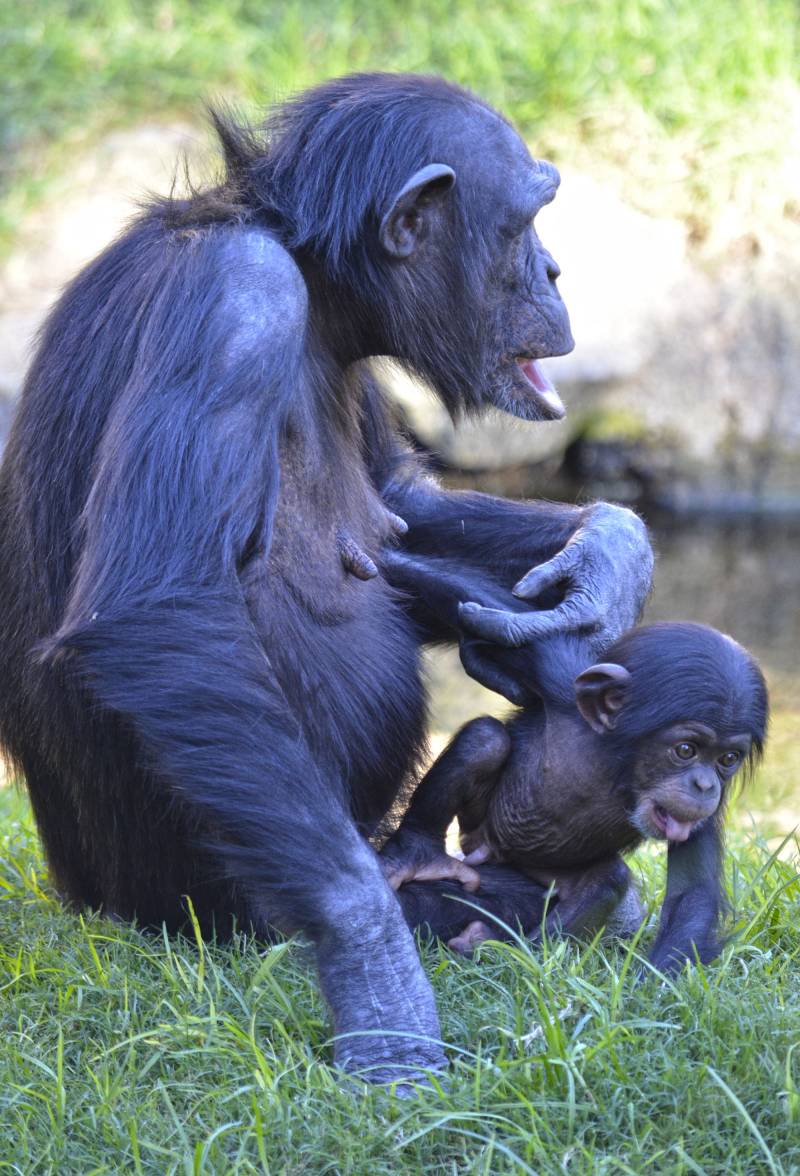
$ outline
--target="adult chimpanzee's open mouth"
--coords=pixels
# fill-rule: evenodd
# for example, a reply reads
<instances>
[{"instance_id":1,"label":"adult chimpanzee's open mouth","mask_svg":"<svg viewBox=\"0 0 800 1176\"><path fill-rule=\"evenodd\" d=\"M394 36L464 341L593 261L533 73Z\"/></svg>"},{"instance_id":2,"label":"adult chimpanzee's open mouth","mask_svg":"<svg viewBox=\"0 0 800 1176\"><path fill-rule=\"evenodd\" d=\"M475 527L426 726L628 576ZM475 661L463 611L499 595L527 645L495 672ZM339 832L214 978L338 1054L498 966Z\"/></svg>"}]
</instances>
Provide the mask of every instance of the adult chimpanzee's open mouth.
<instances>
[{"instance_id":1,"label":"adult chimpanzee's open mouth","mask_svg":"<svg viewBox=\"0 0 800 1176\"><path fill-rule=\"evenodd\" d=\"M566 409L556 389L535 358L521 356L516 358L515 363L525 382L527 395L536 401L546 419L562 419L565 415Z\"/></svg>"}]
</instances>

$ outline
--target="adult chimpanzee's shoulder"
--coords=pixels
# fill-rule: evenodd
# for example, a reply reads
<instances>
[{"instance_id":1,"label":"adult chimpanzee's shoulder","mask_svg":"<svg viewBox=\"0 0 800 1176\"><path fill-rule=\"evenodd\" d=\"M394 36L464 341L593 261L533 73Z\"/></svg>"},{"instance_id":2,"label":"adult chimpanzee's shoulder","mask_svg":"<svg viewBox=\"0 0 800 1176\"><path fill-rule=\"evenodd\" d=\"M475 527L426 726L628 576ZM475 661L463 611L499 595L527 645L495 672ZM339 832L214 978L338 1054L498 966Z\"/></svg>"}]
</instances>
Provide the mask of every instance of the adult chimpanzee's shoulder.
<instances>
[{"instance_id":1,"label":"adult chimpanzee's shoulder","mask_svg":"<svg viewBox=\"0 0 800 1176\"><path fill-rule=\"evenodd\" d=\"M277 330L290 331L301 329L305 324L308 302L306 284L299 268L289 252L267 231L258 226L229 226L219 232L215 253L227 278L230 295L239 313L242 326L250 322L255 330L267 325Z\"/></svg>"},{"instance_id":2,"label":"adult chimpanzee's shoulder","mask_svg":"<svg viewBox=\"0 0 800 1176\"><path fill-rule=\"evenodd\" d=\"M253 224L234 220L197 226L166 227L169 252L176 260L181 254L188 268L192 270L199 259L205 284L217 289L216 309L230 325L229 354L234 360L241 352L279 347L292 340L302 341L307 316L308 300L306 285L300 270L289 252L267 229Z\"/></svg>"}]
</instances>

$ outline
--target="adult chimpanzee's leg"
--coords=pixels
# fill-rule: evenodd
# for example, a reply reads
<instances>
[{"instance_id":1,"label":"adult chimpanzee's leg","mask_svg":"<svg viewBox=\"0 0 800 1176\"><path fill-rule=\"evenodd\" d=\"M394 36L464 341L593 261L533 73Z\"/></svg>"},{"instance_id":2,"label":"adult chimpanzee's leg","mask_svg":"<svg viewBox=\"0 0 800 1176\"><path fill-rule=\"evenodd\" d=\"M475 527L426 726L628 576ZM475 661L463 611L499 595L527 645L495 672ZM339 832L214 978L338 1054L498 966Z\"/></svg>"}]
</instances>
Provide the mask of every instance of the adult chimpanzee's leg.
<instances>
[{"instance_id":1,"label":"adult chimpanzee's leg","mask_svg":"<svg viewBox=\"0 0 800 1176\"><path fill-rule=\"evenodd\" d=\"M322 983L332 1007L336 1034L345 1035L335 1054L349 1069L374 1068L371 1077L384 1081L443 1062L433 998L396 900L385 882L373 852L355 829L345 782L330 759L312 757L257 632L240 578L242 555L250 547L270 549L285 399L300 387L305 293L290 257L261 233L215 228L163 243L158 226L144 224L135 243L140 269L152 266L147 344L109 412L93 464L93 482L81 520L81 554L59 630L41 645L43 669L60 663L99 715L116 716L132 734L152 788L173 803L198 852L245 898L255 920L307 933L315 944ZM113 250L98 266L119 264ZM187 317L187 299L201 302Z\"/></svg>"},{"instance_id":2,"label":"adult chimpanzee's leg","mask_svg":"<svg viewBox=\"0 0 800 1176\"><path fill-rule=\"evenodd\" d=\"M93 870L93 865L80 833L80 823L76 803L61 779L36 757L29 754L19 761L26 781L37 826L47 847L48 866L52 882L65 902L74 901L78 895L87 906L98 908L103 904L103 894ZM82 854L75 853L83 841Z\"/></svg>"},{"instance_id":3,"label":"adult chimpanzee's leg","mask_svg":"<svg viewBox=\"0 0 800 1176\"><path fill-rule=\"evenodd\" d=\"M126 612L118 606L105 618L63 636L64 646L73 651L82 677L105 706L129 717L164 785L196 815L197 842L214 852L226 874L245 891L254 920L308 933L315 944L321 982L333 1010L337 1060L350 1069L368 1069L373 1080L390 1080L443 1062L433 996L393 893L385 883L373 851L359 835L345 806L342 784L324 779L306 751L300 729L270 678L269 665L255 638L242 603L203 595L199 586L189 600L150 601L143 610Z\"/></svg>"}]
</instances>

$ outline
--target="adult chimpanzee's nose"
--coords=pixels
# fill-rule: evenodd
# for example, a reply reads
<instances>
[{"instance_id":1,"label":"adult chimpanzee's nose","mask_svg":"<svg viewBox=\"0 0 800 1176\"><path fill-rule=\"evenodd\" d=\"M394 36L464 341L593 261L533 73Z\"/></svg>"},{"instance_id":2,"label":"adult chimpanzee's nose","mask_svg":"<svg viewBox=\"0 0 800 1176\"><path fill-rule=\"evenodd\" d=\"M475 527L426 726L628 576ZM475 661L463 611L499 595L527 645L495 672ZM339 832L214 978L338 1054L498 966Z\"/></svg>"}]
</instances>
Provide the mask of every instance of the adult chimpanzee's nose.
<instances>
[{"instance_id":1,"label":"adult chimpanzee's nose","mask_svg":"<svg viewBox=\"0 0 800 1176\"><path fill-rule=\"evenodd\" d=\"M560 276L561 272L560 268L552 256L545 249L544 256L546 270L548 278L551 282L555 282Z\"/></svg>"}]
</instances>

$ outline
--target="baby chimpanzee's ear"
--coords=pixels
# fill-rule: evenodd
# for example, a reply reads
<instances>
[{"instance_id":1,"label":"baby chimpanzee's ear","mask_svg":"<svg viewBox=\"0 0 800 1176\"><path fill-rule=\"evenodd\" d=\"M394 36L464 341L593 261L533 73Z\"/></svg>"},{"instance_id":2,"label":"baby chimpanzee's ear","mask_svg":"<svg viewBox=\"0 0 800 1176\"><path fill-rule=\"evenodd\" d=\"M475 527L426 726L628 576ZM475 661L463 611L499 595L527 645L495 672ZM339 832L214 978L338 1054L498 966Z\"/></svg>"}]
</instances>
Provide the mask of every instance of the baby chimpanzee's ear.
<instances>
[{"instance_id":1,"label":"baby chimpanzee's ear","mask_svg":"<svg viewBox=\"0 0 800 1176\"><path fill-rule=\"evenodd\" d=\"M631 681L631 673L622 666L614 663L599 663L588 668L577 677L574 684L577 707L582 716L595 731L601 734L614 728L625 702L627 689Z\"/></svg>"}]
</instances>

